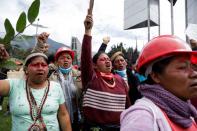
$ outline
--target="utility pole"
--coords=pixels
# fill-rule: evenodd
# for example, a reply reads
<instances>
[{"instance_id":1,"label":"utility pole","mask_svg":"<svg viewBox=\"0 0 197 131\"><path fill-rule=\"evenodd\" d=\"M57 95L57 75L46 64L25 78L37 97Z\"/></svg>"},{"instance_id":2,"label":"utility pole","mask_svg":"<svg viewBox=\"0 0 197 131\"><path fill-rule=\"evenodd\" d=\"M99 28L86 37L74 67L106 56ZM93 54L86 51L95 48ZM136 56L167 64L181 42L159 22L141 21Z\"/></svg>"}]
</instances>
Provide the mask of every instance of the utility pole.
<instances>
[{"instance_id":1,"label":"utility pole","mask_svg":"<svg viewBox=\"0 0 197 131\"><path fill-rule=\"evenodd\" d=\"M38 34L38 29L39 17L37 21L36 32L36 37Z\"/></svg>"},{"instance_id":2,"label":"utility pole","mask_svg":"<svg viewBox=\"0 0 197 131\"><path fill-rule=\"evenodd\" d=\"M160 37L161 31L161 26L160 23L161 25L160 18L160 0L158 0L158 34Z\"/></svg>"},{"instance_id":3,"label":"utility pole","mask_svg":"<svg viewBox=\"0 0 197 131\"><path fill-rule=\"evenodd\" d=\"M150 41L150 0L148 0L148 2L147 9L148 9L147 13L148 19L147 19L148 33L148 41Z\"/></svg>"},{"instance_id":4,"label":"utility pole","mask_svg":"<svg viewBox=\"0 0 197 131\"><path fill-rule=\"evenodd\" d=\"M174 13L173 8L173 0L170 0L171 6L171 34L174 35L174 14L173 11Z\"/></svg>"}]
</instances>

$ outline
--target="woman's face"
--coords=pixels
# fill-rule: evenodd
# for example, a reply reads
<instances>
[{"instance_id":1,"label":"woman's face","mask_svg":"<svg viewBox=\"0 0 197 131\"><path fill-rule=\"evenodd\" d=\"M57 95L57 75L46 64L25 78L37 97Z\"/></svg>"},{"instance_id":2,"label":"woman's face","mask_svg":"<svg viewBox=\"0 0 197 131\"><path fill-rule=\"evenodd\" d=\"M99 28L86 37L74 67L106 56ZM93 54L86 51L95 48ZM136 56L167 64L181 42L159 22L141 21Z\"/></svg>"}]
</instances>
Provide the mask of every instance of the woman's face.
<instances>
[{"instance_id":1,"label":"woman's face","mask_svg":"<svg viewBox=\"0 0 197 131\"><path fill-rule=\"evenodd\" d=\"M57 62L58 66L63 67L61 68L66 68L66 69L70 67L72 64L72 58L70 54L66 52L63 52L63 54L62 52L58 58Z\"/></svg>"},{"instance_id":2,"label":"woman's face","mask_svg":"<svg viewBox=\"0 0 197 131\"><path fill-rule=\"evenodd\" d=\"M113 63L113 65L114 69L118 70L122 71L120 70L125 70L127 65L127 63L125 59L124 60L123 56L120 55L116 57Z\"/></svg>"},{"instance_id":3,"label":"woman's face","mask_svg":"<svg viewBox=\"0 0 197 131\"><path fill-rule=\"evenodd\" d=\"M48 65L46 61L43 57L39 56L34 58L33 58L31 62L27 67L26 73L28 77L30 80L31 81L36 84L39 84L43 82L47 79L47 77L49 70Z\"/></svg>"},{"instance_id":4,"label":"woman's face","mask_svg":"<svg viewBox=\"0 0 197 131\"><path fill-rule=\"evenodd\" d=\"M103 53L98 57L97 62L95 66L95 69L98 71L106 73L110 73L112 68L112 64L110 58L108 57L109 56L104 53Z\"/></svg>"},{"instance_id":5,"label":"woman's face","mask_svg":"<svg viewBox=\"0 0 197 131\"><path fill-rule=\"evenodd\" d=\"M195 97L197 97L197 71L194 67L196 66L194 65L192 66L190 61L190 57L188 56L177 56L168 64L162 73L157 75L158 80L157 83L158 83L164 87L165 89L169 91L176 96L182 99L182 100L186 100Z\"/></svg>"}]
</instances>

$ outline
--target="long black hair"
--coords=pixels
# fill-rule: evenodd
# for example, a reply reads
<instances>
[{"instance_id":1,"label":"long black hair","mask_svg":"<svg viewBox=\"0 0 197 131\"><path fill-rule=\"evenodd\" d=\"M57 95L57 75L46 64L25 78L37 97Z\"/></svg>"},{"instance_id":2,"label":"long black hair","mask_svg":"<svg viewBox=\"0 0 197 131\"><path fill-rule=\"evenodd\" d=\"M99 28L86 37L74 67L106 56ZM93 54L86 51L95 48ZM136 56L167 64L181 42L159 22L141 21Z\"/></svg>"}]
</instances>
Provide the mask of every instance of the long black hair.
<instances>
[{"instance_id":1,"label":"long black hair","mask_svg":"<svg viewBox=\"0 0 197 131\"><path fill-rule=\"evenodd\" d=\"M94 55L92 60L94 64L96 64L98 59L101 54L107 54L103 51L99 51Z\"/></svg>"}]
</instances>

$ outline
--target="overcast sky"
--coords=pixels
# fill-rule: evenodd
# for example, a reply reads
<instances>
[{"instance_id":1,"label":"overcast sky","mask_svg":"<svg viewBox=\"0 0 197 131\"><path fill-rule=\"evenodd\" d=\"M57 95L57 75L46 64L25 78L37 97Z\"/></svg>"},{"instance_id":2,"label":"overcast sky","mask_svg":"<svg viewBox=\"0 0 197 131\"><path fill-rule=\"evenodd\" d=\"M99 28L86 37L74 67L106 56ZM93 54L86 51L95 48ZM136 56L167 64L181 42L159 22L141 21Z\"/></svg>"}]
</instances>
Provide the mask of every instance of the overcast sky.
<instances>
[{"instance_id":1,"label":"overcast sky","mask_svg":"<svg viewBox=\"0 0 197 131\"><path fill-rule=\"evenodd\" d=\"M39 28L38 33L45 31L50 33L50 38L58 42L60 42L70 46L71 40L71 36L76 36L81 41L82 41L84 30L83 22L86 15L89 2L89 0L41 0L41 6L38 18L40 19L39 24L49 27L44 29ZM104 36L111 36L111 41L107 49L108 51L112 45L118 43L123 42L125 47L135 47L136 39L138 43L138 49L141 49L143 45L147 42L147 28L142 29L128 30L123 30L124 5L124 0L95 0L94 8L93 13L94 22L93 33L93 50L97 51L101 43ZM0 0L0 31L3 32L4 30L4 21L7 17L11 22L14 27L17 20L22 11L28 12L27 11L33 0ZM175 21L175 35L179 36L184 39L184 28L185 24L184 17L184 0L179 0L176 4L174 9ZM166 0L161 0L161 34L170 34L170 3ZM25 30L24 34L33 35L37 32L35 27L29 27ZM153 27L155 28L151 28L151 37L156 36L157 34L157 27Z\"/></svg>"}]
</instances>

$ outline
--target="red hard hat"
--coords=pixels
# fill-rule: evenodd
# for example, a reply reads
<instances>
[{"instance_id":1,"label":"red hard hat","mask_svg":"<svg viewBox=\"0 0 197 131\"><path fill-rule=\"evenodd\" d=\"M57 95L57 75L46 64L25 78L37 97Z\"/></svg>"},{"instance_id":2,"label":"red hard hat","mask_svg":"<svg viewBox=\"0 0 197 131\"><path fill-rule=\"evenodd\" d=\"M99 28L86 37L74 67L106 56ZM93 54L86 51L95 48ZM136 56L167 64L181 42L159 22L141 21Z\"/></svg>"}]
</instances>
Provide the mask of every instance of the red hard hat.
<instances>
[{"instance_id":1,"label":"red hard hat","mask_svg":"<svg viewBox=\"0 0 197 131\"><path fill-rule=\"evenodd\" d=\"M69 53L73 60L74 58L75 52L69 48L65 47L60 47L62 48L59 48L55 54L55 60L57 60L60 54L60 53L65 52Z\"/></svg>"},{"instance_id":2,"label":"red hard hat","mask_svg":"<svg viewBox=\"0 0 197 131\"><path fill-rule=\"evenodd\" d=\"M144 69L145 69L147 65L156 60L159 58L164 57L170 55L183 53L196 54L197 52L192 51L189 45L185 42L179 38L175 36L171 35L162 35L157 37L156 37L149 41L142 50L137 60L136 65L137 63L136 68L138 72L144 73Z\"/></svg>"}]
</instances>

